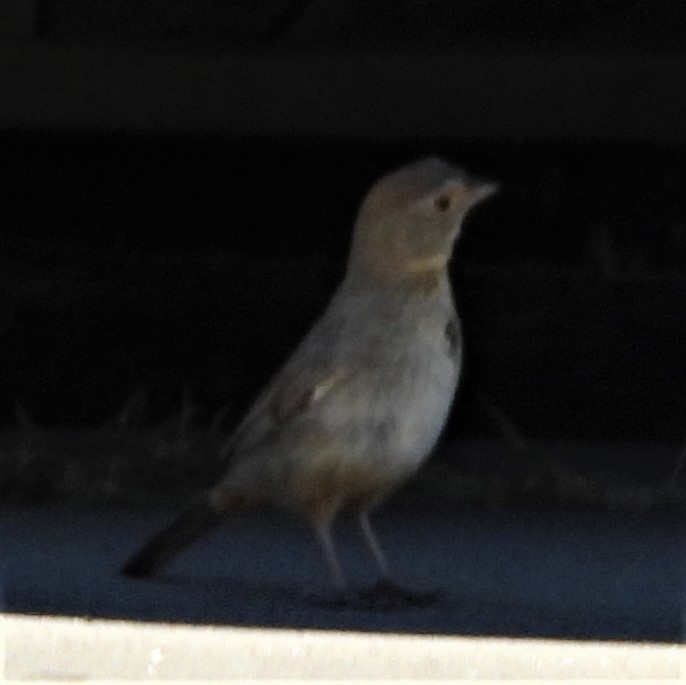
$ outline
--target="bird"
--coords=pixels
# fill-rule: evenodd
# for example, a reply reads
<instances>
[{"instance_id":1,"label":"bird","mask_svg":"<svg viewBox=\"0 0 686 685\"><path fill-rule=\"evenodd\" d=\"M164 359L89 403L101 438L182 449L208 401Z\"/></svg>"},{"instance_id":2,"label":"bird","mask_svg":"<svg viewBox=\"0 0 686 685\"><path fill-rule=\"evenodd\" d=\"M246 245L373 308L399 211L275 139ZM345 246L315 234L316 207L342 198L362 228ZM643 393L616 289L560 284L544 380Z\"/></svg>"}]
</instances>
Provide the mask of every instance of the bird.
<instances>
[{"instance_id":1,"label":"bird","mask_svg":"<svg viewBox=\"0 0 686 685\"><path fill-rule=\"evenodd\" d=\"M378 581L364 596L421 603L428 595L402 587L394 578L370 520L370 513L417 471L433 451L449 415L462 371L463 337L447 269L467 212L496 192L499 184L478 178L439 157L425 157L390 172L374 183L363 199L356 218L344 277L322 315L255 401L224 446L227 469L216 483L135 554L121 569L125 575L136 578L151 578L195 541L219 525L228 514L259 504L276 505L303 517L313 528L338 597L348 599L352 595L333 540L332 525L345 509L355 515L364 541L378 570Z\"/></svg>"}]
</instances>

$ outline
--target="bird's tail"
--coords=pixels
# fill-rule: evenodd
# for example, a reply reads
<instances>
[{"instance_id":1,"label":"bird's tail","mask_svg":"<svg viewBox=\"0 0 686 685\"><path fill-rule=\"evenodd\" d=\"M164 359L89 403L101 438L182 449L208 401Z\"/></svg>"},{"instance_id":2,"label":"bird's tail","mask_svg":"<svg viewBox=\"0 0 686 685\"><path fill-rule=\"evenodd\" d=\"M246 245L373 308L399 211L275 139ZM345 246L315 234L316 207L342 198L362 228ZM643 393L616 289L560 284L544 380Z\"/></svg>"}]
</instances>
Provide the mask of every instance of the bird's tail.
<instances>
[{"instance_id":1,"label":"bird's tail","mask_svg":"<svg viewBox=\"0 0 686 685\"><path fill-rule=\"evenodd\" d=\"M206 500L201 500L190 507L180 515L170 524L156 535L125 563L121 570L124 575L139 578L146 578L152 576L173 559L187 547L216 527L222 518L222 513L213 508Z\"/></svg>"}]
</instances>

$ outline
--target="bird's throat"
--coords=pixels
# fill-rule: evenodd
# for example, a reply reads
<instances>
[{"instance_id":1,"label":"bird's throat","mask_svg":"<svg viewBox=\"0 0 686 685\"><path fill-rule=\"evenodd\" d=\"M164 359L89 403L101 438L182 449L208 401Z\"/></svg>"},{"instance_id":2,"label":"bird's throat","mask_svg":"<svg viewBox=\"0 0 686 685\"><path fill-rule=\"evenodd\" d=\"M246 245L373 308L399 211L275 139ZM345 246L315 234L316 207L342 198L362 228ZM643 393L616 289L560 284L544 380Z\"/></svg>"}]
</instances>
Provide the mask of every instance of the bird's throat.
<instances>
[{"instance_id":1,"label":"bird's throat","mask_svg":"<svg viewBox=\"0 0 686 685\"><path fill-rule=\"evenodd\" d=\"M418 257L410 260L377 262L369 269L349 271L349 278L352 272L354 280L361 277L360 282L365 283L366 287L391 288L400 287L404 289L417 290L429 293L435 290L446 277L449 257L443 254L426 257Z\"/></svg>"},{"instance_id":2,"label":"bird's throat","mask_svg":"<svg viewBox=\"0 0 686 685\"><path fill-rule=\"evenodd\" d=\"M447 267L448 257L443 254L428 257L418 258L409 261L406 268L409 274L419 274L441 272Z\"/></svg>"}]
</instances>

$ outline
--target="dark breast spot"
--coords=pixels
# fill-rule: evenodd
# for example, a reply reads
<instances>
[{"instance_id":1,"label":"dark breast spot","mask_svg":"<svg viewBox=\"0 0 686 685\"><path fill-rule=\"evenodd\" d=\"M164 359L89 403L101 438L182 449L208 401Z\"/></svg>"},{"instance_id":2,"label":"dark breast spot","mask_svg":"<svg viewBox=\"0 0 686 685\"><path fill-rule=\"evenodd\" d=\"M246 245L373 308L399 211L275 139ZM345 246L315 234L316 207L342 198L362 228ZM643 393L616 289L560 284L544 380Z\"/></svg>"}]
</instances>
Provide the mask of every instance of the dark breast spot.
<instances>
[{"instance_id":1,"label":"dark breast spot","mask_svg":"<svg viewBox=\"0 0 686 685\"><path fill-rule=\"evenodd\" d=\"M461 345L461 336L459 323L455 317L453 317L447 322L445 329L445 334L448 344L448 348L451 355L454 356L459 352Z\"/></svg>"}]
</instances>

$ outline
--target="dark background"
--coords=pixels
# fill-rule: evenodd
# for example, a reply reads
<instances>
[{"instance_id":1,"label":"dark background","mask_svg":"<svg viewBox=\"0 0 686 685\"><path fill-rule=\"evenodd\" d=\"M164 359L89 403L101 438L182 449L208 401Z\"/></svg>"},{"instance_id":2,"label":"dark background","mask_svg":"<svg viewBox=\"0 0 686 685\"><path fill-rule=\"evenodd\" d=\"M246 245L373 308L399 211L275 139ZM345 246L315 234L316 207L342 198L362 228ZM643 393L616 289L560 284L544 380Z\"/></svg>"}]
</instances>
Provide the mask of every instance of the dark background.
<instances>
[{"instance_id":1,"label":"dark background","mask_svg":"<svg viewBox=\"0 0 686 685\"><path fill-rule=\"evenodd\" d=\"M34 4L13 0L2 13L0 133L0 420L10 432L27 416L44 430L89 429L111 420L132 397L143 397L140 423L154 426L192 404L197 427L231 427L324 306L343 272L352 222L363 193L379 175L418 156L435 153L502 183L502 193L471 216L451 271L467 335L467 375L444 442L489 437L517 448L518 440L651 445L625 458L576 455L568 466L682 485L681 448L686 430L685 281L686 249L686 96L686 13L678 2L503 2L315 2L219 3L44 0ZM656 458L655 445L669 447Z\"/></svg>"}]
</instances>

